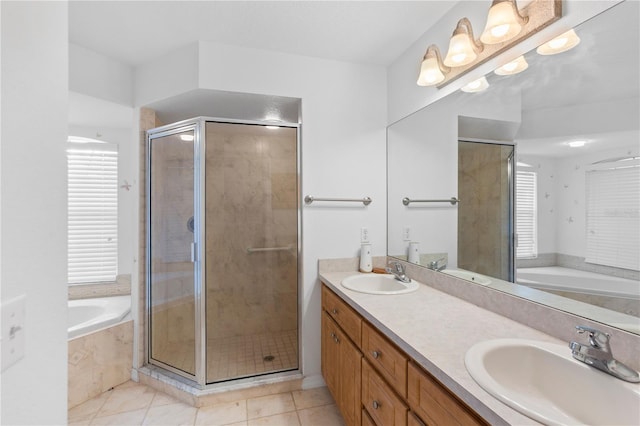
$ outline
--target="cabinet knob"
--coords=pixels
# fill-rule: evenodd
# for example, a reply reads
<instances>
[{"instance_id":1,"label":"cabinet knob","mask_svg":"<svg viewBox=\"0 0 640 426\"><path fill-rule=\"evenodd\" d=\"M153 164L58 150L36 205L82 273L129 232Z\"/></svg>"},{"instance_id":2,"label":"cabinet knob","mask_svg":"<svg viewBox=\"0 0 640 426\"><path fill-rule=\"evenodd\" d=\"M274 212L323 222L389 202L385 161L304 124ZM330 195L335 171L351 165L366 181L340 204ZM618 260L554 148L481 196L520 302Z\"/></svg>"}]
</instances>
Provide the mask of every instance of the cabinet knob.
<instances>
[{"instance_id":1,"label":"cabinet knob","mask_svg":"<svg viewBox=\"0 0 640 426\"><path fill-rule=\"evenodd\" d=\"M372 355L374 359L378 359L380 357L381 353L377 351L373 351L372 354Z\"/></svg>"},{"instance_id":2,"label":"cabinet knob","mask_svg":"<svg viewBox=\"0 0 640 426\"><path fill-rule=\"evenodd\" d=\"M372 404L373 408L377 410L380 406L381 405L378 401L374 400Z\"/></svg>"},{"instance_id":3,"label":"cabinet knob","mask_svg":"<svg viewBox=\"0 0 640 426\"><path fill-rule=\"evenodd\" d=\"M336 334L333 332L329 335L334 339L336 338Z\"/></svg>"},{"instance_id":4,"label":"cabinet knob","mask_svg":"<svg viewBox=\"0 0 640 426\"><path fill-rule=\"evenodd\" d=\"M335 343L339 343L340 341L338 337L336 336L334 336L334 339Z\"/></svg>"},{"instance_id":5,"label":"cabinet knob","mask_svg":"<svg viewBox=\"0 0 640 426\"><path fill-rule=\"evenodd\" d=\"M338 310L335 308L334 307L331 311L334 315L338 313Z\"/></svg>"}]
</instances>

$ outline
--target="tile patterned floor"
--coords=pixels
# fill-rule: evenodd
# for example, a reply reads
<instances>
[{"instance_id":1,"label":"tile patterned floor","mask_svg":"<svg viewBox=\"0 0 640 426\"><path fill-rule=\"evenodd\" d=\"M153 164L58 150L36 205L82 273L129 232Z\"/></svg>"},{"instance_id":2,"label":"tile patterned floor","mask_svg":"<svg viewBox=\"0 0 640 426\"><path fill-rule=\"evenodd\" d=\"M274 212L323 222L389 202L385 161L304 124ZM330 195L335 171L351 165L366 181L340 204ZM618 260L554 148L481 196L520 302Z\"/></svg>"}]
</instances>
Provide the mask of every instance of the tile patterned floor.
<instances>
[{"instance_id":1,"label":"tile patterned floor","mask_svg":"<svg viewBox=\"0 0 640 426\"><path fill-rule=\"evenodd\" d=\"M344 422L333 400L326 387L278 394L195 408L144 385L138 384L130 381L113 389L68 411L69 425L116 425L120 426L141 425L169 426L174 425L236 425L253 426L264 425L287 426L291 425L302 426L344 426Z\"/></svg>"}]
</instances>

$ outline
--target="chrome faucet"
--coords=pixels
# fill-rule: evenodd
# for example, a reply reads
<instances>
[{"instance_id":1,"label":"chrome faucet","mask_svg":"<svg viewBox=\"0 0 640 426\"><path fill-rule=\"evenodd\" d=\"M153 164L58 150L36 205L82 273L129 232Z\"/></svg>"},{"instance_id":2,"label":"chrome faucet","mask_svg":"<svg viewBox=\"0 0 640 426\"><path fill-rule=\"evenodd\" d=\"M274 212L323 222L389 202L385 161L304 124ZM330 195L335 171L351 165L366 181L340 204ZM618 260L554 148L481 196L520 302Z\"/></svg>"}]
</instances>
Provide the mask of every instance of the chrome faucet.
<instances>
[{"instance_id":1,"label":"chrome faucet","mask_svg":"<svg viewBox=\"0 0 640 426\"><path fill-rule=\"evenodd\" d=\"M572 351L572 356L576 359L615 377L629 382L640 383L640 375L635 371L613 358L610 345L610 334L585 326L576 326L577 332L580 334L588 333L588 345L583 344L573 341L569 345Z\"/></svg>"},{"instance_id":2,"label":"chrome faucet","mask_svg":"<svg viewBox=\"0 0 640 426\"><path fill-rule=\"evenodd\" d=\"M437 271L441 271L445 269L447 265L444 257L441 258L430 262L428 268Z\"/></svg>"},{"instance_id":3,"label":"chrome faucet","mask_svg":"<svg viewBox=\"0 0 640 426\"><path fill-rule=\"evenodd\" d=\"M399 262L395 261L391 261L386 269L387 272L393 274L395 277L395 279L404 283L410 283L411 279L406 276L404 266Z\"/></svg>"}]
</instances>

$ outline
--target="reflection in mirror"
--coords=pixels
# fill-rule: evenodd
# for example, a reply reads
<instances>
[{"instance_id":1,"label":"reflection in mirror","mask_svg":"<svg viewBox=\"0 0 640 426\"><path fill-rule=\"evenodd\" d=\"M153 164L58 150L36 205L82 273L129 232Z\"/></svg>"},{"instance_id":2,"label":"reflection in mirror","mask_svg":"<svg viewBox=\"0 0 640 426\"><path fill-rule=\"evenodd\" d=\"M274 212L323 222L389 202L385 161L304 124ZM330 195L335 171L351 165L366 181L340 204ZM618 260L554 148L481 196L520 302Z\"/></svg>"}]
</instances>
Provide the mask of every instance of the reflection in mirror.
<instances>
[{"instance_id":1,"label":"reflection in mirror","mask_svg":"<svg viewBox=\"0 0 640 426\"><path fill-rule=\"evenodd\" d=\"M540 55L534 50L523 56L529 66L517 75L487 75L488 89L474 93L456 92L388 127L388 254L582 316L640 334L640 179L639 28L636 22L640 7L638 2L622 2L574 29L582 41L574 48L555 55ZM490 178L489 165L478 166L488 176L469 178L465 165L480 160L483 154L467 152L482 145L506 148L498 156L506 165ZM414 199L460 199L459 204L433 203L402 205L403 197ZM508 175L509 150L515 145L515 166ZM504 195L487 203L489 189ZM510 246L488 243L502 240L515 243Z\"/></svg>"}]
</instances>

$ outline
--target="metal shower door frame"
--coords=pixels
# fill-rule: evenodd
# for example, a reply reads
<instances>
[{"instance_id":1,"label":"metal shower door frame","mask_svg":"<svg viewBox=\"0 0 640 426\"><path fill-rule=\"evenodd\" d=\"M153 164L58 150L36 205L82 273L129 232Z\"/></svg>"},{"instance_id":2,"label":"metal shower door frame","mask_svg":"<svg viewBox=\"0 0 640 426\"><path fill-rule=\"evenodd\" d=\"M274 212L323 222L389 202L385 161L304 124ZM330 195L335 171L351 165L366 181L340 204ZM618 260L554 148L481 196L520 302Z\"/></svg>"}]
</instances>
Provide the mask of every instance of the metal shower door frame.
<instances>
[{"instance_id":1,"label":"metal shower door frame","mask_svg":"<svg viewBox=\"0 0 640 426\"><path fill-rule=\"evenodd\" d=\"M205 186L206 172L206 143L205 139L206 123L210 122L231 124L287 127L296 129L297 215L297 292L298 372L301 371L302 344L301 333L301 320L302 310L301 299L302 267L301 260L302 256L301 173L301 135L299 123L228 119L224 118L201 116L152 129L147 132L146 175L146 262L146 349L145 354L146 362L160 367L170 372L194 382L201 389L207 388L206 367L206 301L204 284L206 263L204 261L206 253L205 241L206 221L206 190ZM157 360L153 360L150 355L151 335L150 320L151 316L150 267L150 230L151 212L150 208L151 144L152 139L194 129L194 245L192 249L192 260L194 264L195 328L195 375L191 375Z\"/></svg>"}]
</instances>

